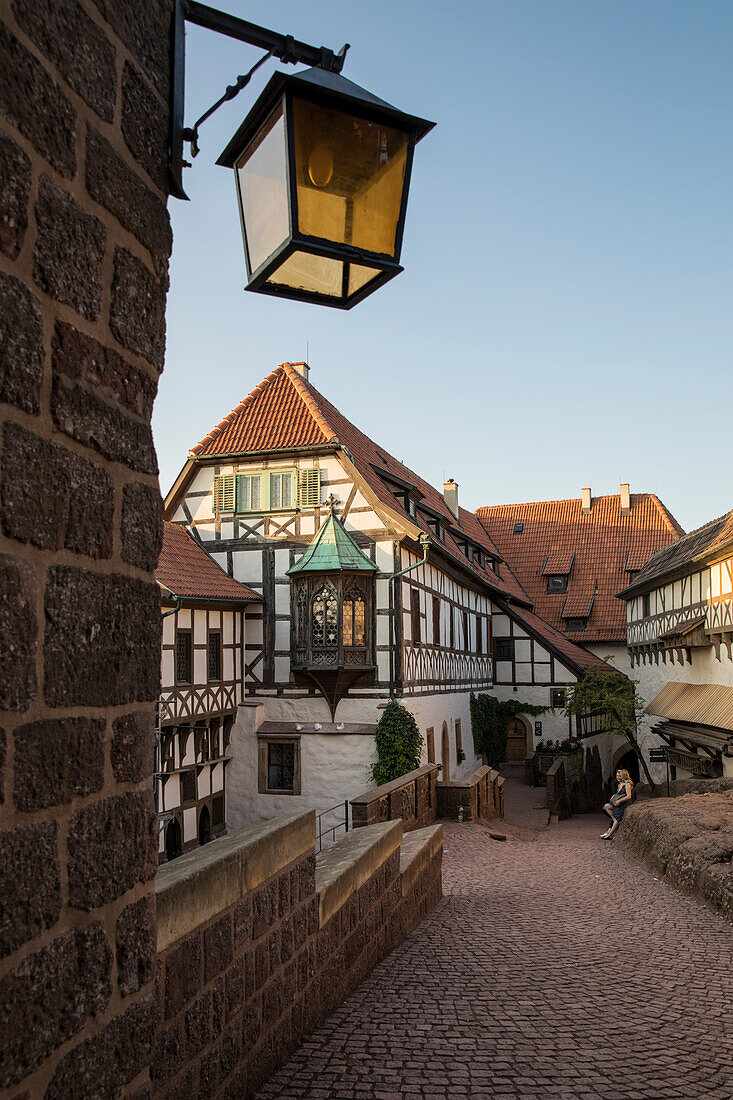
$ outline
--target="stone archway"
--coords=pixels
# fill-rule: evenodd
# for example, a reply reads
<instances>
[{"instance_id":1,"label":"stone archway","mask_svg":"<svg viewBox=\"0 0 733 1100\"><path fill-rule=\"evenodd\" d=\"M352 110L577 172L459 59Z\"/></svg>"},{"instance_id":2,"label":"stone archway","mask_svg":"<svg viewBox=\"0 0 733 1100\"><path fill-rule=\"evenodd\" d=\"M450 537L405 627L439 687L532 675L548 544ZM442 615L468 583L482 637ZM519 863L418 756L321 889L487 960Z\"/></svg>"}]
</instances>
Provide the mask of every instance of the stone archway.
<instances>
[{"instance_id":1,"label":"stone archway","mask_svg":"<svg viewBox=\"0 0 733 1100\"><path fill-rule=\"evenodd\" d=\"M441 759L442 763L441 782L450 782L450 746L448 726L445 721L442 728L441 745Z\"/></svg>"},{"instance_id":2,"label":"stone archway","mask_svg":"<svg viewBox=\"0 0 733 1100\"><path fill-rule=\"evenodd\" d=\"M175 816L168 824L165 835L166 858L169 861L181 855L183 851L181 825Z\"/></svg>"},{"instance_id":3,"label":"stone archway","mask_svg":"<svg viewBox=\"0 0 733 1100\"><path fill-rule=\"evenodd\" d=\"M640 766L638 757L634 750L626 743L618 748L614 754L613 761L613 768L609 779L615 787L615 774L616 770L621 769L627 770L631 776L633 783L638 784L640 780Z\"/></svg>"},{"instance_id":4,"label":"stone archway","mask_svg":"<svg viewBox=\"0 0 733 1100\"><path fill-rule=\"evenodd\" d=\"M198 827L198 837L199 845L203 845L207 843L211 840L211 818L208 806L204 805L200 811Z\"/></svg>"}]
</instances>

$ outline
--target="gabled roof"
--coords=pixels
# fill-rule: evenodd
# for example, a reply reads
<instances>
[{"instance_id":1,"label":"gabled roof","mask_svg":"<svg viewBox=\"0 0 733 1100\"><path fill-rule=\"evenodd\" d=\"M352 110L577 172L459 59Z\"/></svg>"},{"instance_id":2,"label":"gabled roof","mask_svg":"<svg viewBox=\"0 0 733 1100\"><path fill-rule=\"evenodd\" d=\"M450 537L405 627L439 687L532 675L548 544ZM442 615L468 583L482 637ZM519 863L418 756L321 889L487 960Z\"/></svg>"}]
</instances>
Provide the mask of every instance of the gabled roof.
<instances>
[{"instance_id":1,"label":"gabled roof","mask_svg":"<svg viewBox=\"0 0 733 1100\"><path fill-rule=\"evenodd\" d=\"M631 584L627 585L619 594L623 597L654 586L668 574L683 573L697 562L714 556L718 550L722 551L728 546L733 546L733 510L709 522L655 553L646 563Z\"/></svg>"},{"instance_id":2,"label":"gabled roof","mask_svg":"<svg viewBox=\"0 0 733 1100\"><path fill-rule=\"evenodd\" d=\"M566 635L548 624L531 610L513 604L506 612L524 625L529 633L539 637L556 656L571 670L581 673L589 667L606 666L606 662L588 650L570 640Z\"/></svg>"},{"instance_id":3,"label":"gabled roof","mask_svg":"<svg viewBox=\"0 0 733 1100\"><path fill-rule=\"evenodd\" d=\"M246 586L229 577L182 525L164 522L163 545L156 572L156 581L172 597L210 601L245 602L260 601L261 597Z\"/></svg>"},{"instance_id":4,"label":"gabled roof","mask_svg":"<svg viewBox=\"0 0 733 1100\"><path fill-rule=\"evenodd\" d=\"M458 563L461 568L495 590L528 605L531 601L505 563L498 564L496 574L489 566L490 562L470 562L451 532L478 545L487 556L498 559L501 555L486 531L471 512L459 507L458 519L454 516L441 493L355 427L289 363L283 363L274 370L190 452L197 458L228 457L262 451L287 451L301 448L342 447L352 460L358 472L379 500L420 530L431 533L426 519L419 514L411 516L389 486L384 475L395 477L397 485L414 487L420 496L419 505L424 505L439 518L444 531L444 541L431 538L431 545Z\"/></svg>"},{"instance_id":5,"label":"gabled roof","mask_svg":"<svg viewBox=\"0 0 733 1100\"><path fill-rule=\"evenodd\" d=\"M331 514L324 523L307 549L297 562L286 571L287 575L291 575L309 572L318 573L340 571L378 571L378 566L367 557L341 523Z\"/></svg>"},{"instance_id":6,"label":"gabled roof","mask_svg":"<svg viewBox=\"0 0 733 1100\"><path fill-rule=\"evenodd\" d=\"M655 494L631 494L629 514L623 514L620 495L592 497L590 514L583 515L581 498L485 507L475 513L525 591L533 600L535 612L559 631L565 630L563 614L581 617L581 612L566 611L577 604L587 607L596 585L598 589L583 636L583 644L605 641L626 641L625 611L615 594L631 580L627 570L677 539L684 531ZM564 563L574 554L568 577L567 602L561 594L547 594L546 565L548 557ZM523 524L521 533L513 533L517 523Z\"/></svg>"}]
</instances>

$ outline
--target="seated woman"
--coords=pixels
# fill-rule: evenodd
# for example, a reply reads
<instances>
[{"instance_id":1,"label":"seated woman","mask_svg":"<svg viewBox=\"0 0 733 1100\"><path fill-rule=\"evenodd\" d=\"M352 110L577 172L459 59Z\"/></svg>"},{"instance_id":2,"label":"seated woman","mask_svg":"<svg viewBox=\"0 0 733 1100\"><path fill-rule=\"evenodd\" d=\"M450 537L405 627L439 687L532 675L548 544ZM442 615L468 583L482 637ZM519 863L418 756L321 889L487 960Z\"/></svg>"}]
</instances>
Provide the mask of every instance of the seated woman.
<instances>
[{"instance_id":1,"label":"seated woman","mask_svg":"<svg viewBox=\"0 0 733 1100\"><path fill-rule=\"evenodd\" d=\"M616 779L619 787L609 802L604 805L603 810L612 820L612 826L604 833L600 835L604 839L610 839L618 829L622 820L626 808L633 799L633 791L634 785L628 770L619 769L616 773Z\"/></svg>"}]
</instances>

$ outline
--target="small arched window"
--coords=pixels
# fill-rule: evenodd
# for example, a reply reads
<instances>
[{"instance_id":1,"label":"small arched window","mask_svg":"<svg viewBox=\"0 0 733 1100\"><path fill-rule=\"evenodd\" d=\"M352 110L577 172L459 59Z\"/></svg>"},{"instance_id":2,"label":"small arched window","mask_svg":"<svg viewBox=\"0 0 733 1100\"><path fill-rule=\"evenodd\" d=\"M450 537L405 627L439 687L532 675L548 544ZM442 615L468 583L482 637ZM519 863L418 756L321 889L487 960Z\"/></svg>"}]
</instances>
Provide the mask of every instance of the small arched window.
<instances>
[{"instance_id":1,"label":"small arched window","mask_svg":"<svg viewBox=\"0 0 733 1100\"><path fill-rule=\"evenodd\" d=\"M353 590L347 593L343 603L342 628L342 644L346 647L363 647L365 643L365 631L366 609L365 600L359 592Z\"/></svg>"},{"instance_id":2,"label":"small arched window","mask_svg":"<svg viewBox=\"0 0 733 1100\"><path fill-rule=\"evenodd\" d=\"M312 604L312 642L313 648L336 648L338 644L338 602L334 588L329 584L324 584L313 597Z\"/></svg>"}]
</instances>

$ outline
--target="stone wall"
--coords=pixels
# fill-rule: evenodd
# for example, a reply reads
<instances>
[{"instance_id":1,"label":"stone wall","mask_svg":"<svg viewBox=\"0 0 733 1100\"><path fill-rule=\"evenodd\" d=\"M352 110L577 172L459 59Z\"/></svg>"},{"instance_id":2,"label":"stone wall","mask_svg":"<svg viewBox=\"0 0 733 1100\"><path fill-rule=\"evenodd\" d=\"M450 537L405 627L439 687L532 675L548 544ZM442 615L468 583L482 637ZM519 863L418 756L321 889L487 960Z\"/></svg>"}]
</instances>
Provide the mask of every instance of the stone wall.
<instances>
[{"instance_id":1,"label":"stone wall","mask_svg":"<svg viewBox=\"0 0 733 1100\"><path fill-rule=\"evenodd\" d=\"M315 857L315 818L312 812L253 825L162 867L157 879L160 1020L155 1034L152 1073L154 1096L249 1097L295 1047L412 928L441 897L442 828L438 824L403 838L401 822L387 822L352 832Z\"/></svg>"},{"instance_id":2,"label":"stone wall","mask_svg":"<svg viewBox=\"0 0 733 1100\"><path fill-rule=\"evenodd\" d=\"M504 778L496 771L484 765L475 771L467 780L460 782L438 782L437 789L438 817L456 820L461 816L465 822L470 822L504 816Z\"/></svg>"},{"instance_id":3,"label":"stone wall","mask_svg":"<svg viewBox=\"0 0 733 1100\"><path fill-rule=\"evenodd\" d=\"M396 780L371 788L351 801L353 827L357 828L383 821L402 819L404 831L421 828L436 820L437 802L436 787L439 768L438 764L428 764L404 775Z\"/></svg>"},{"instance_id":4,"label":"stone wall","mask_svg":"<svg viewBox=\"0 0 733 1100\"><path fill-rule=\"evenodd\" d=\"M154 1018L156 833L152 797L153 702L157 695L160 646L159 598L153 575L161 540L161 507L150 419L164 354L167 269L172 236L166 210L170 0L4 0L0 12L0 644L0 930L0 1090L23 1096L146 1094Z\"/></svg>"}]
</instances>

